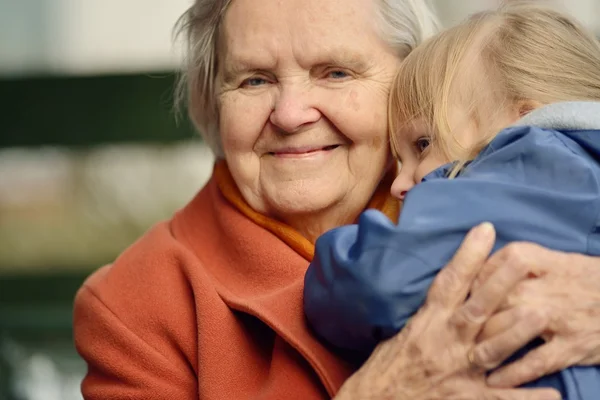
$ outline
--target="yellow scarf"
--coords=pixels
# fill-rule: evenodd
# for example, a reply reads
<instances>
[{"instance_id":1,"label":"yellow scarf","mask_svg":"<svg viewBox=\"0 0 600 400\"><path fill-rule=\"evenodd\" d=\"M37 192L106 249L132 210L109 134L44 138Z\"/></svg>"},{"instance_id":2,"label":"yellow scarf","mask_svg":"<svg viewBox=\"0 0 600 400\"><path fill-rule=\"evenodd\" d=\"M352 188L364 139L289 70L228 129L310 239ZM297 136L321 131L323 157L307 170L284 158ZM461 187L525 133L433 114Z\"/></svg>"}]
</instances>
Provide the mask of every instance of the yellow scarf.
<instances>
[{"instance_id":1,"label":"yellow scarf","mask_svg":"<svg viewBox=\"0 0 600 400\"><path fill-rule=\"evenodd\" d=\"M243 198L224 160L219 160L215 166L215 178L220 191L227 200L246 216L260 226L273 233L303 257L309 261L313 259L315 247L311 242L290 226L282 222L273 219L257 212L250 207ZM399 201L390 195L390 187L397 174L397 166L394 162L394 167L388 171L380 183L366 208L377 209L383 213L394 222L398 222L399 212Z\"/></svg>"}]
</instances>

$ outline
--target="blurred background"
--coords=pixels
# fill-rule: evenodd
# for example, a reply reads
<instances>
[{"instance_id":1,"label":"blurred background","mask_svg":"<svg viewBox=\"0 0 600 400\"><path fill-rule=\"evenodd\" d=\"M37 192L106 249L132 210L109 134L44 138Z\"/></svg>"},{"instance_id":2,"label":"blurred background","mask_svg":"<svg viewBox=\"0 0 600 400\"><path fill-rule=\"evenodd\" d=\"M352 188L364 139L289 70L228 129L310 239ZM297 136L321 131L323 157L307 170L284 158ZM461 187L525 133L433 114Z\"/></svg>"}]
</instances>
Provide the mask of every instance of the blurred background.
<instances>
[{"instance_id":1,"label":"blurred background","mask_svg":"<svg viewBox=\"0 0 600 400\"><path fill-rule=\"evenodd\" d=\"M172 25L192 0L0 0L0 400L80 400L79 385L86 368L73 349L71 330L72 298L83 280L91 271L110 261L154 223L169 216L189 200L208 178L214 160L186 119L176 123L172 106L172 93L180 56L178 48L172 41ZM436 0L435 4L445 25L453 24L471 13L497 4L497 0ZM600 34L600 0L564 0L563 7Z\"/></svg>"}]
</instances>

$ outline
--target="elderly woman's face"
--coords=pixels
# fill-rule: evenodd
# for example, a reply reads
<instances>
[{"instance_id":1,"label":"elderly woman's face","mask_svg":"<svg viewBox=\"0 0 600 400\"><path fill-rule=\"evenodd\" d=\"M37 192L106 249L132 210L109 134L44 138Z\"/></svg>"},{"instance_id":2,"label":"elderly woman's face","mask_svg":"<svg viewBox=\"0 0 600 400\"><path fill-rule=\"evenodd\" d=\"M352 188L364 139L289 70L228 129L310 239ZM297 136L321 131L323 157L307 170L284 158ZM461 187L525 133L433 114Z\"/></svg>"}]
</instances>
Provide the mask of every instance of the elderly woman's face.
<instances>
[{"instance_id":1,"label":"elderly woman's face","mask_svg":"<svg viewBox=\"0 0 600 400\"><path fill-rule=\"evenodd\" d=\"M387 119L387 97L389 88L399 61L375 31L377 24L374 0L234 0L226 14L222 32L219 76L220 128L225 156L234 179L247 202L256 210L284 220L291 215L311 215L337 208L354 212L357 207L364 207L373 193L388 162Z\"/></svg>"}]
</instances>

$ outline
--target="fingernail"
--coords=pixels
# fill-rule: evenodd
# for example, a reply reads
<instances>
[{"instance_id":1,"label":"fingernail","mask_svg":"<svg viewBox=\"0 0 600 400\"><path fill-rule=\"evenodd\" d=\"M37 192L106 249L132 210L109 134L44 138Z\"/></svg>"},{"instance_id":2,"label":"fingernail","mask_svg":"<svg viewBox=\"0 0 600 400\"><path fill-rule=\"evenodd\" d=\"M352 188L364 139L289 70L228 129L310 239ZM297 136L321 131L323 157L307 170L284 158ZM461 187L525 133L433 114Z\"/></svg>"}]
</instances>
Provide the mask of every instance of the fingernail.
<instances>
[{"instance_id":1,"label":"fingernail","mask_svg":"<svg viewBox=\"0 0 600 400\"><path fill-rule=\"evenodd\" d=\"M539 400L562 400L562 397L560 393L558 392L554 392L552 393L545 394L539 398L541 399Z\"/></svg>"},{"instance_id":2,"label":"fingernail","mask_svg":"<svg viewBox=\"0 0 600 400\"><path fill-rule=\"evenodd\" d=\"M485 241L489 240L492 236L494 232L494 228L493 225L489 222L484 222L477 226L475 229L474 235L477 240Z\"/></svg>"},{"instance_id":3,"label":"fingernail","mask_svg":"<svg viewBox=\"0 0 600 400\"><path fill-rule=\"evenodd\" d=\"M545 390L541 391L535 395L535 398L539 400L562 400L562 398L561 393L554 389L547 389L549 390Z\"/></svg>"}]
</instances>

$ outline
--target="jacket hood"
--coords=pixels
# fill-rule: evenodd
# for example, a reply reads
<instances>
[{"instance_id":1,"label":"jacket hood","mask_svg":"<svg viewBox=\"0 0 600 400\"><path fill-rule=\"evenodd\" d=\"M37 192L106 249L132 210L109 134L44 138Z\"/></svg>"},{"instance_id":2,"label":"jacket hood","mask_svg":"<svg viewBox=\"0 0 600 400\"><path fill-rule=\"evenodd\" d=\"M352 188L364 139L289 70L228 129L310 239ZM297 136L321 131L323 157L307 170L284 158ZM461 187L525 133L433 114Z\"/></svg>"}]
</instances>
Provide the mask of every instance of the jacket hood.
<instances>
[{"instance_id":1,"label":"jacket hood","mask_svg":"<svg viewBox=\"0 0 600 400\"><path fill-rule=\"evenodd\" d=\"M575 101L571 102L563 102L550 104L535 110L519 120L512 126L534 126L546 129L558 130L569 137L580 145L591 155L596 159L600 161L600 102L584 101Z\"/></svg>"}]
</instances>

